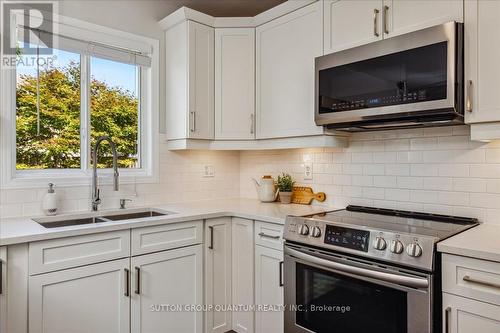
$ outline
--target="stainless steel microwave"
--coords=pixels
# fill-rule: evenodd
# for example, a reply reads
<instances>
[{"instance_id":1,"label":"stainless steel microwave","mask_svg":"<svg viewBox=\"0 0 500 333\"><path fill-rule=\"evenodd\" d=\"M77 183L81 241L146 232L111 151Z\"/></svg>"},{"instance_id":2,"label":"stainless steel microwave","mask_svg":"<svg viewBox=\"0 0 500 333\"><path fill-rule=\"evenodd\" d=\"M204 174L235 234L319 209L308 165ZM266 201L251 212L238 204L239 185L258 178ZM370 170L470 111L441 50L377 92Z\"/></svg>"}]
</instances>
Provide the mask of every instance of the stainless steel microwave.
<instances>
[{"instance_id":1,"label":"stainless steel microwave","mask_svg":"<svg viewBox=\"0 0 500 333\"><path fill-rule=\"evenodd\" d=\"M463 24L451 22L441 25L383 40L316 58L315 65L316 76L315 81L315 120L317 125L322 125L332 129L351 131L359 131L449 125L463 123L464 106L463 61Z\"/></svg>"}]
</instances>

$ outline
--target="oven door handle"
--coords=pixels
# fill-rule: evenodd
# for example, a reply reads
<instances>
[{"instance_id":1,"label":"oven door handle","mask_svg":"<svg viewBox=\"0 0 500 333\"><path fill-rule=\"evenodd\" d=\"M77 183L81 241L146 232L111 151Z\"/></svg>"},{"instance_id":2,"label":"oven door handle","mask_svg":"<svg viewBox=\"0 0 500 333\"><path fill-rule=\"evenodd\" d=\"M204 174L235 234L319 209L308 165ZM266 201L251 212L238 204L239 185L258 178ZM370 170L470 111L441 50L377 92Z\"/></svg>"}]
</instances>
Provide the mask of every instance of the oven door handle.
<instances>
[{"instance_id":1,"label":"oven door handle","mask_svg":"<svg viewBox=\"0 0 500 333\"><path fill-rule=\"evenodd\" d=\"M355 274L361 276L375 279L406 286L416 288L425 288L429 287L429 281L424 278L412 277L377 271L339 263L314 256L292 249L285 247L285 253L297 258L311 263L316 265L346 273Z\"/></svg>"}]
</instances>

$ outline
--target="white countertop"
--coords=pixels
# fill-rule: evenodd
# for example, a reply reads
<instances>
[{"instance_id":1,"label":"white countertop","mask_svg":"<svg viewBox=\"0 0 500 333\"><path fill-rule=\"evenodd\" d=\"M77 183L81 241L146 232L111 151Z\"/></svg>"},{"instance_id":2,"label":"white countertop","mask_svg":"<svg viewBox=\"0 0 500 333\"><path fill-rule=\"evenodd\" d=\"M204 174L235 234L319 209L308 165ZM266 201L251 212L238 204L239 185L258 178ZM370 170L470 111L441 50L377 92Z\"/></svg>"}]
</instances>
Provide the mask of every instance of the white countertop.
<instances>
[{"instance_id":1,"label":"white countertop","mask_svg":"<svg viewBox=\"0 0 500 333\"><path fill-rule=\"evenodd\" d=\"M490 224L482 224L478 226L438 243L437 250L441 252L463 256L500 262L500 225Z\"/></svg>"},{"instance_id":2,"label":"white countertop","mask_svg":"<svg viewBox=\"0 0 500 333\"><path fill-rule=\"evenodd\" d=\"M220 199L216 200L208 200L162 205L150 206L156 209L169 211L177 214L145 219L109 222L54 228L46 228L33 221L30 217L0 219L0 245L9 245L49 239L95 233L141 227L194 220L231 216L280 224L284 224L286 215L307 215L340 209L345 207L330 207L292 204L265 203L252 199ZM102 210L102 214L107 213Z\"/></svg>"}]
</instances>

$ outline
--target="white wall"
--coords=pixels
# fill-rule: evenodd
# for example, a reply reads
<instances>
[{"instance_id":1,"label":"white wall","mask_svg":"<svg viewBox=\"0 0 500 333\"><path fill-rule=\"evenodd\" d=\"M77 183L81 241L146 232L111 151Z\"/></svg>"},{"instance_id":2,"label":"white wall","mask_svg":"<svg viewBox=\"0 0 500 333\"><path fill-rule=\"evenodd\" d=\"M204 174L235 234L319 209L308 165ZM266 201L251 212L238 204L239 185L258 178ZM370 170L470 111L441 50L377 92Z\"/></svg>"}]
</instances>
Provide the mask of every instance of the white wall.
<instances>
[{"instance_id":1,"label":"white wall","mask_svg":"<svg viewBox=\"0 0 500 333\"><path fill-rule=\"evenodd\" d=\"M250 177L259 177L264 174L270 174L274 176L283 171L291 173L302 184L310 184L315 191L324 191L327 195L327 203L340 205L355 204L474 217L489 223L500 223L500 142L487 144L469 141L469 128L465 126L364 133L355 134L349 147L344 149L317 149L280 151L242 152L240 158L240 196L256 198L256 193ZM303 181L303 158L313 159L313 181Z\"/></svg>"}]
</instances>

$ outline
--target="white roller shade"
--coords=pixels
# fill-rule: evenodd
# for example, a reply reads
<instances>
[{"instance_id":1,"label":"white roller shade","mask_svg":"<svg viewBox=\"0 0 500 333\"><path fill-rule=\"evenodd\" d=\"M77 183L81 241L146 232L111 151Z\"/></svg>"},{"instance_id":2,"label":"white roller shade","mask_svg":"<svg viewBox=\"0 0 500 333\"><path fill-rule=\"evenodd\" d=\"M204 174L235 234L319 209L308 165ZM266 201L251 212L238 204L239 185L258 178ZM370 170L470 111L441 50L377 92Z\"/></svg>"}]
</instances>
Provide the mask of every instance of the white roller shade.
<instances>
[{"instance_id":1,"label":"white roller shade","mask_svg":"<svg viewBox=\"0 0 500 333\"><path fill-rule=\"evenodd\" d=\"M34 34L39 35L41 38L54 36L54 45L59 49L76 53L80 53L105 59L144 67L151 67L151 58L147 55L136 51L115 47L94 42L81 40L61 35L54 35L48 32L39 30L32 30ZM18 29L18 40L23 41L22 32L23 27L19 26Z\"/></svg>"}]
</instances>

